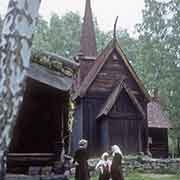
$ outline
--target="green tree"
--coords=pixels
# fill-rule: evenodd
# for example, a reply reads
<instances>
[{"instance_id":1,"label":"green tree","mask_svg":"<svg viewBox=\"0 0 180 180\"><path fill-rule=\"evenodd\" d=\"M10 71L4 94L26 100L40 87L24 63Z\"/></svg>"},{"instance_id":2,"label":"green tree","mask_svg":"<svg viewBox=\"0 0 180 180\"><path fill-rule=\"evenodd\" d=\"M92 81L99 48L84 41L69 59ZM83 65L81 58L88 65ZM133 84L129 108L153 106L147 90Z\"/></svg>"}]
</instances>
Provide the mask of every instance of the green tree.
<instances>
[{"instance_id":1,"label":"green tree","mask_svg":"<svg viewBox=\"0 0 180 180\"><path fill-rule=\"evenodd\" d=\"M47 50L68 57L75 55L79 50L79 44L81 19L79 14L71 12L67 12L64 16L60 17L56 14L53 14L51 18L49 23L41 18L39 20L39 24L36 30L36 32L34 38L33 47L35 48Z\"/></svg>"},{"instance_id":2,"label":"green tree","mask_svg":"<svg viewBox=\"0 0 180 180\"><path fill-rule=\"evenodd\" d=\"M48 50L50 49L50 45L48 39L49 41L49 29L48 22L41 17L40 18L39 16L38 21L34 34L33 43L33 48L39 49L43 49Z\"/></svg>"},{"instance_id":3,"label":"green tree","mask_svg":"<svg viewBox=\"0 0 180 180\"><path fill-rule=\"evenodd\" d=\"M180 137L180 121L179 123L180 115L180 97L179 99L180 90L179 86L180 80L180 50L179 46L180 40L180 10L180 1L178 0L165 1L151 0L145 0L145 8L143 12L143 22L137 26L139 34L139 44L137 60L138 63L137 68L139 74L143 79L147 87L151 93L154 88L158 88L160 92L159 92L163 102L164 108L167 110L174 125L174 129L173 133L176 137Z\"/></svg>"},{"instance_id":4,"label":"green tree","mask_svg":"<svg viewBox=\"0 0 180 180\"><path fill-rule=\"evenodd\" d=\"M65 16L60 17L56 14L52 15L49 22L48 22L41 17L39 17L39 21L37 26L36 29L33 42L33 47L38 49L42 49L57 53L58 53L67 57L69 57L75 55L79 52L80 46L80 34L82 21L80 15L77 13L69 12L64 15ZM120 43L123 47L131 60L134 59L136 46L137 41L130 37L130 36L126 30L119 29L117 32L118 40L119 38ZM94 18L94 22L96 35L97 47L99 53L103 48L104 48L112 38L114 33L110 32L105 32L101 30L100 29L97 22L96 18Z\"/></svg>"}]
</instances>

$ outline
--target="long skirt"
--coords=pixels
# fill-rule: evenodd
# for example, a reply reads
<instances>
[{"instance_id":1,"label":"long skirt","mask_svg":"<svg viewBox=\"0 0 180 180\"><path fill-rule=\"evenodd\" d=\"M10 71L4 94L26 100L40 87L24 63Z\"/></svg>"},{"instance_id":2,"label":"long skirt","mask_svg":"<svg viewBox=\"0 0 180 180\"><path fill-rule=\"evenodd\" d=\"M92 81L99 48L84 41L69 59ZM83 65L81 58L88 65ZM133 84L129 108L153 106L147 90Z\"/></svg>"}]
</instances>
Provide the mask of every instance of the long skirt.
<instances>
[{"instance_id":1,"label":"long skirt","mask_svg":"<svg viewBox=\"0 0 180 180\"><path fill-rule=\"evenodd\" d=\"M88 164L84 163L81 164L76 166L75 179L76 180L89 180L90 179L89 174L88 168Z\"/></svg>"},{"instance_id":2,"label":"long skirt","mask_svg":"<svg viewBox=\"0 0 180 180\"><path fill-rule=\"evenodd\" d=\"M102 173L104 174L100 173L98 180L109 180L110 178L110 173L106 172L108 173Z\"/></svg>"},{"instance_id":3,"label":"long skirt","mask_svg":"<svg viewBox=\"0 0 180 180\"><path fill-rule=\"evenodd\" d=\"M115 169L117 168L113 168L112 170L111 168L111 176L112 180L124 180L122 170L118 169L120 168Z\"/></svg>"}]
</instances>

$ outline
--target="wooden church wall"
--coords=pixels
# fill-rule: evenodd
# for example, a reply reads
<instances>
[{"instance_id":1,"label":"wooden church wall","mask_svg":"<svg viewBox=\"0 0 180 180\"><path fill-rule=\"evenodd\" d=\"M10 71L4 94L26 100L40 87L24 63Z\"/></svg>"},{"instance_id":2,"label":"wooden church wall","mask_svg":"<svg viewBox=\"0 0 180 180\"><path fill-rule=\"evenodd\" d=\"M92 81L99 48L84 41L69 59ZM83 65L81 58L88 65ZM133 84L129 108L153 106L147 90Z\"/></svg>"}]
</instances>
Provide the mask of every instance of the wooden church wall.
<instances>
[{"instance_id":1,"label":"wooden church wall","mask_svg":"<svg viewBox=\"0 0 180 180\"><path fill-rule=\"evenodd\" d=\"M93 154L91 155L99 153L100 145L100 135L98 123L96 118L101 108L105 101L105 99L103 98L98 98L92 97L94 98L86 97L83 101L83 123L83 137L88 139L88 145L89 151Z\"/></svg>"},{"instance_id":2,"label":"wooden church wall","mask_svg":"<svg viewBox=\"0 0 180 180\"><path fill-rule=\"evenodd\" d=\"M143 147L140 147L142 143L142 136L141 132L142 124L142 117L140 113L132 101L128 96L124 89L118 98L116 103L113 107L109 115L108 119L109 123L110 139L110 145L117 144L119 144L122 149L124 153L133 153L140 152L142 148Z\"/></svg>"},{"instance_id":3,"label":"wooden church wall","mask_svg":"<svg viewBox=\"0 0 180 180\"><path fill-rule=\"evenodd\" d=\"M85 57L82 57L83 60L80 59L80 70L79 68L80 73L80 77L78 78L80 78L80 82L82 82L88 73L90 69L91 69L93 65L95 60L93 59L89 59L91 58L87 59L86 57L85 61L83 58Z\"/></svg>"},{"instance_id":4,"label":"wooden church wall","mask_svg":"<svg viewBox=\"0 0 180 180\"><path fill-rule=\"evenodd\" d=\"M142 116L126 94L124 91L118 99L117 102L113 108L110 112L108 116L101 120L97 120L96 118L100 110L104 104L107 98L101 97L87 97L83 98L83 110L82 119L84 119L83 128L83 138L89 139L88 145L89 151L93 154L91 155L101 153L109 147L114 144L118 144L118 142L122 142L121 146L124 152L129 153L134 153L139 152L143 150L143 123ZM126 102L126 106L124 106L124 102ZM106 140L108 135L108 141ZM123 107L125 109L120 109Z\"/></svg>"},{"instance_id":5,"label":"wooden church wall","mask_svg":"<svg viewBox=\"0 0 180 180\"><path fill-rule=\"evenodd\" d=\"M83 138L83 129L82 131L83 127L82 129L83 125L83 102L81 98L78 102L76 102L75 110L74 115L73 129L72 134L72 144L71 151L74 152L79 148L78 142L79 144L79 140Z\"/></svg>"}]
</instances>

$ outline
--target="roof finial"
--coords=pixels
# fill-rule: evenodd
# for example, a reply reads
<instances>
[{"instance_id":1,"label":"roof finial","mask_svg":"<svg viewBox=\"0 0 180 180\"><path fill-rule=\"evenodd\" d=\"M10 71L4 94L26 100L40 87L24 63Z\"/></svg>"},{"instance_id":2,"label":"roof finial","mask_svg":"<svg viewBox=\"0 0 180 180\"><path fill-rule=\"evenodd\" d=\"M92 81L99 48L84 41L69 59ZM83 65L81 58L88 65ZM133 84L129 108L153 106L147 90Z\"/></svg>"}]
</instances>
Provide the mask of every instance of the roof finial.
<instances>
[{"instance_id":1,"label":"roof finial","mask_svg":"<svg viewBox=\"0 0 180 180\"><path fill-rule=\"evenodd\" d=\"M117 15L114 26L114 30L113 39L116 40L116 31L117 25L118 17Z\"/></svg>"}]
</instances>

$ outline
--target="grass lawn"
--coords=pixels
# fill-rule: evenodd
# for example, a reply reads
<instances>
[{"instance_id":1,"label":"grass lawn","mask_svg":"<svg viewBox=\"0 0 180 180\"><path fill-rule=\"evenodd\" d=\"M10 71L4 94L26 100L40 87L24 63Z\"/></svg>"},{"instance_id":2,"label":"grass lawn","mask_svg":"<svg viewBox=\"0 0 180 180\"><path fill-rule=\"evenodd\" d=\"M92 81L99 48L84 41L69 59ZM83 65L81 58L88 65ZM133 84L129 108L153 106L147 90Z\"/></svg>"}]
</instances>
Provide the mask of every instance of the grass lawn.
<instances>
[{"instance_id":1,"label":"grass lawn","mask_svg":"<svg viewBox=\"0 0 180 180\"><path fill-rule=\"evenodd\" d=\"M180 174L179 176L177 175L169 175L153 174L145 174L135 173L131 173L133 174L129 174L126 178L125 176L125 180L180 180ZM98 178L96 177L91 177L91 180L98 180Z\"/></svg>"},{"instance_id":2,"label":"grass lawn","mask_svg":"<svg viewBox=\"0 0 180 180\"><path fill-rule=\"evenodd\" d=\"M152 174L144 174L134 173L132 174L131 174L127 177L125 177L125 180L180 180L180 176L176 175L168 175Z\"/></svg>"}]
</instances>

